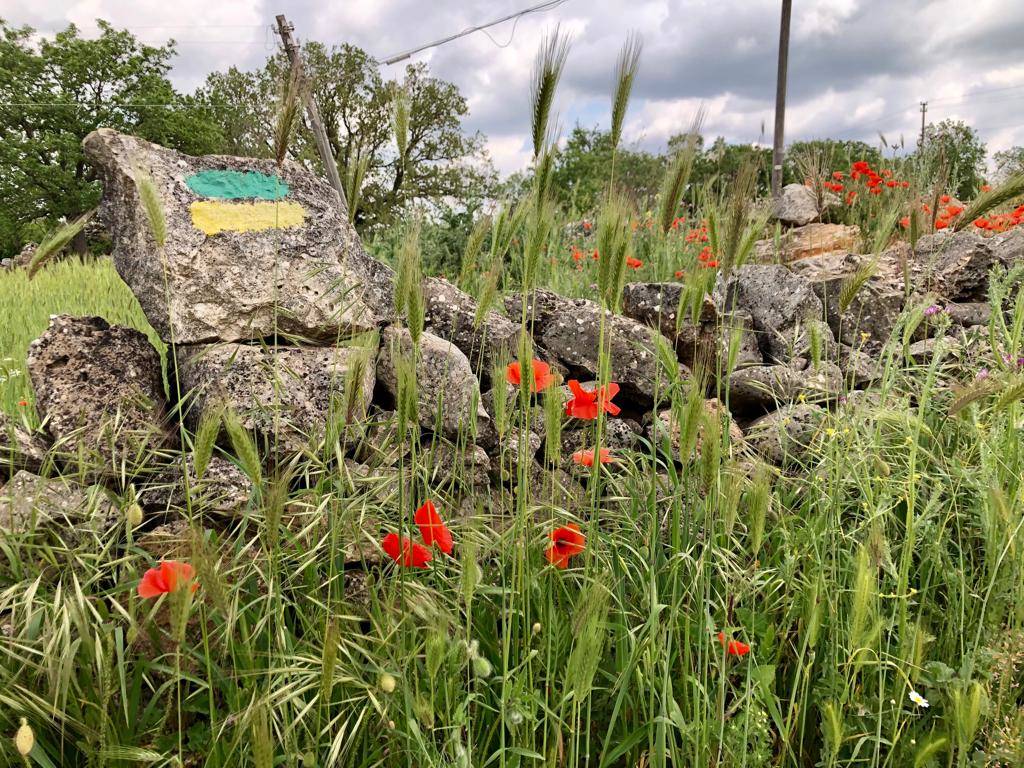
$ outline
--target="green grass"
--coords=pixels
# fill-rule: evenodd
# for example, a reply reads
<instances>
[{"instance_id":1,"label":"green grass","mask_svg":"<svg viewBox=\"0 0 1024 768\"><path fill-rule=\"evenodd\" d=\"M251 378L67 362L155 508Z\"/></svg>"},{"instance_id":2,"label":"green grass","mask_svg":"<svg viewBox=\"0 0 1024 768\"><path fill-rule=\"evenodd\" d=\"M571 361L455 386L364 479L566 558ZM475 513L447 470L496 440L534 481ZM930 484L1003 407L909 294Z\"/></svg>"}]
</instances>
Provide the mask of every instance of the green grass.
<instances>
[{"instance_id":1,"label":"green grass","mask_svg":"<svg viewBox=\"0 0 1024 768\"><path fill-rule=\"evenodd\" d=\"M0 340L0 410L16 415L26 409L17 404L23 400L31 404L33 397L32 388L25 371L25 357L29 343L45 331L53 314L88 315L101 316L109 322L133 327L146 332L158 349L162 349L159 339L150 327L135 297L121 279L110 262L106 259L83 261L76 258L70 258L45 266L30 280L26 269L0 272Z\"/></svg>"}]
</instances>

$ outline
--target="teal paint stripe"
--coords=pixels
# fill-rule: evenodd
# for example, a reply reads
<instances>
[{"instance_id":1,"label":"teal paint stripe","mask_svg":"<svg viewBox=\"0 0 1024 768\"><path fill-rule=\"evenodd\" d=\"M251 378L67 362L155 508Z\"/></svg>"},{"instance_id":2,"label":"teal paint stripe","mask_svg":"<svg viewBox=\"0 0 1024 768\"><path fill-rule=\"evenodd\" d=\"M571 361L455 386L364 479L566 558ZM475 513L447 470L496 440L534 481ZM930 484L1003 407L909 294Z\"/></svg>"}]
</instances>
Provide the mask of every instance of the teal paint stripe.
<instances>
[{"instance_id":1,"label":"teal paint stripe","mask_svg":"<svg viewBox=\"0 0 1024 768\"><path fill-rule=\"evenodd\" d=\"M203 197L229 200L240 199L249 199L278 200L284 198L288 191L288 186L276 175L271 175L255 172L245 172L229 170L206 170L189 176L186 180L187 186L196 194Z\"/></svg>"}]
</instances>

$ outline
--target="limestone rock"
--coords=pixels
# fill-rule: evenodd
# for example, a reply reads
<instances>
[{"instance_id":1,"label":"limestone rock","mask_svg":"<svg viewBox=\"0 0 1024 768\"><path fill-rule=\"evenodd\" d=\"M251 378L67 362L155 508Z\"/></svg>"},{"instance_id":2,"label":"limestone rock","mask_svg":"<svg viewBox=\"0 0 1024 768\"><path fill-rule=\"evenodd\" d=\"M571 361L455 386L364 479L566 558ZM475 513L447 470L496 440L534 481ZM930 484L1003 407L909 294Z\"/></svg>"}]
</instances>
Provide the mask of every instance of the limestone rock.
<instances>
[{"instance_id":1,"label":"limestone rock","mask_svg":"<svg viewBox=\"0 0 1024 768\"><path fill-rule=\"evenodd\" d=\"M814 191L805 185L793 183L784 186L774 209L774 215L781 223L797 226L802 226L817 220L819 216L818 204Z\"/></svg>"},{"instance_id":2,"label":"limestone rock","mask_svg":"<svg viewBox=\"0 0 1024 768\"><path fill-rule=\"evenodd\" d=\"M527 314L532 319L535 337L542 346L571 369L581 369L593 377L598 371L598 352L602 309L598 304L584 299L569 299L547 290L539 289L531 293L527 303ZM607 312L605 316L605 338L610 347L611 380L619 383L626 397L636 397L648 402L652 401L659 381L664 387L665 373L658 370L657 342L664 338L659 332L633 319ZM510 315L518 316L522 309L522 294L512 294L504 301ZM682 373L689 373L681 366Z\"/></svg>"},{"instance_id":3,"label":"limestone rock","mask_svg":"<svg viewBox=\"0 0 1024 768\"><path fill-rule=\"evenodd\" d=\"M373 352L361 347L276 347L226 343L178 348L178 374L182 390L188 398L185 422L194 430L205 412L223 406L233 409L246 429L252 430L281 454L297 453L323 439L329 422L334 419L350 424L363 419L373 395L375 373Z\"/></svg>"},{"instance_id":4,"label":"limestone rock","mask_svg":"<svg viewBox=\"0 0 1024 768\"><path fill-rule=\"evenodd\" d=\"M922 290L932 291L951 301L958 302L970 302L985 301L990 270L999 261L986 239L976 232L965 230L951 234L939 233L922 237L917 241L913 262L914 284Z\"/></svg>"},{"instance_id":5,"label":"limestone rock","mask_svg":"<svg viewBox=\"0 0 1024 768\"><path fill-rule=\"evenodd\" d=\"M906 301L897 263L899 256L897 248L883 254L881 262L876 267L877 273L867 280L852 297L844 311L841 298L857 277L858 271L869 266L872 257L843 253L828 254L808 258L792 264L793 271L808 282L824 306L826 319L836 339L850 346L866 346L875 351L888 339Z\"/></svg>"},{"instance_id":6,"label":"limestone rock","mask_svg":"<svg viewBox=\"0 0 1024 768\"><path fill-rule=\"evenodd\" d=\"M99 486L85 487L69 480L44 478L22 469L16 473L0 491L0 530L15 534L27 534L50 529L67 542L77 539L89 532L101 533L117 524L119 517L118 512Z\"/></svg>"},{"instance_id":7,"label":"limestone rock","mask_svg":"<svg viewBox=\"0 0 1024 768\"><path fill-rule=\"evenodd\" d=\"M113 261L121 277L135 293L149 321L165 341L186 344L266 338L278 333L325 341L378 327L390 318L393 306L383 291L387 273L366 254L355 231L341 209L337 194L330 186L297 163L222 156L191 157L103 127L87 136L83 143L86 156L98 169L104 185L103 212L114 239ZM166 242L158 249L138 187L142 176L151 178L166 225Z\"/></svg>"},{"instance_id":8,"label":"limestone rock","mask_svg":"<svg viewBox=\"0 0 1024 768\"><path fill-rule=\"evenodd\" d=\"M490 428L490 418L482 406L478 381L465 354L453 343L429 333L422 333L415 365L419 423L424 428L439 432L450 439L457 438L460 433L469 434ZM398 369L400 356L410 356L415 352L411 336L407 329L389 325L382 333L377 372L378 382L393 399L398 397Z\"/></svg>"},{"instance_id":9,"label":"limestone rock","mask_svg":"<svg viewBox=\"0 0 1024 768\"><path fill-rule=\"evenodd\" d=\"M795 404L785 406L756 420L749 425L746 436L749 443L765 460L780 466L800 463L807 455L814 438L827 413L823 408L812 404Z\"/></svg>"},{"instance_id":10,"label":"limestone rock","mask_svg":"<svg viewBox=\"0 0 1024 768\"><path fill-rule=\"evenodd\" d=\"M857 250L860 243L860 229L856 226L815 222L788 230L782 235L779 245L779 253L775 252L775 244L773 240L759 240L755 247L755 253L760 261L778 261L786 263L824 254Z\"/></svg>"},{"instance_id":11,"label":"limestone rock","mask_svg":"<svg viewBox=\"0 0 1024 768\"><path fill-rule=\"evenodd\" d=\"M649 427L648 436L652 442L676 460L684 460L680 455L682 448L682 422L672 410L668 409L660 412ZM711 398L704 401L704 417L726 422L731 445L740 449L744 442L744 435L724 405L716 398ZM706 430L703 423L698 426L694 451L694 455L700 455L702 442Z\"/></svg>"},{"instance_id":12,"label":"limestone rock","mask_svg":"<svg viewBox=\"0 0 1024 768\"><path fill-rule=\"evenodd\" d=\"M705 296L695 318L689 308L684 308L683 317L679 316L680 302L686 288L682 283L667 282L663 283L629 283L623 288L622 311L624 315L658 331L674 343L679 360L688 367L692 367L697 360L705 359L711 360L716 352L718 312L710 296Z\"/></svg>"},{"instance_id":13,"label":"limestone rock","mask_svg":"<svg viewBox=\"0 0 1024 768\"><path fill-rule=\"evenodd\" d=\"M978 325L987 326L991 318L991 305L987 302L967 302L961 303L951 302L942 306L944 310L954 323L966 327Z\"/></svg>"},{"instance_id":14,"label":"limestone rock","mask_svg":"<svg viewBox=\"0 0 1024 768\"><path fill-rule=\"evenodd\" d=\"M79 464L89 471L121 473L123 463L132 472L150 460L148 454L174 443L165 427L166 403L160 357L143 333L130 328L110 325L100 317L76 318L60 314L52 318L48 330L29 346L27 367L36 393L36 405L44 419L45 429L55 439L57 451L71 463Z\"/></svg>"},{"instance_id":15,"label":"limestone rock","mask_svg":"<svg viewBox=\"0 0 1024 768\"><path fill-rule=\"evenodd\" d=\"M184 473L179 461L177 466L160 474L140 490L138 502L144 507L160 513L173 511L183 513L189 510L196 514L212 514L224 516L240 515L244 513L252 496L253 484L249 477L235 464L219 456L212 456L201 478L197 476L193 458L190 454L186 461L188 476L188 490L192 500L190 504L186 494Z\"/></svg>"},{"instance_id":16,"label":"limestone rock","mask_svg":"<svg viewBox=\"0 0 1024 768\"><path fill-rule=\"evenodd\" d=\"M38 473L45 462L49 445L38 433L30 433L15 423L4 412L0 411L0 479L7 479L18 470L26 470L32 473Z\"/></svg>"},{"instance_id":17,"label":"limestone rock","mask_svg":"<svg viewBox=\"0 0 1024 768\"><path fill-rule=\"evenodd\" d=\"M1019 262L1024 260L1024 227L1018 226L988 239L987 243L995 259L1008 268Z\"/></svg>"},{"instance_id":18,"label":"limestone rock","mask_svg":"<svg viewBox=\"0 0 1024 768\"><path fill-rule=\"evenodd\" d=\"M482 381L489 381L495 366L502 360L513 360L518 354L520 327L493 310L486 312L478 328L475 323L478 306L476 300L445 279L430 277L422 281L425 304L425 326L427 331L452 343L462 351Z\"/></svg>"},{"instance_id":19,"label":"limestone rock","mask_svg":"<svg viewBox=\"0 0 1024 768\"><path fill-rule=\"evenodd\" d=\"M759 345L768 361L786 362L794 356L802 356L806 342L805 335L810 322L823 320L824 314L822 303L806 280L780 265L744 265L727 277L720 275L715 287L715 302L724 311L743 310L750 313L754 327L760 338Z\"/></svg>"},{"instance_id":20,"label":"limestone rock","mask_svg":"<svg viewBox=\"0 0 1024 768\"><path fill-rule=\"evenodd\" d=\"M781 403L791 403L801 398L812 401L834 399L840 394L842 387L842 373L836 364L822 360L817 367L810 363L801 369L798 364L748 367L733 372L729 380L729 403L734 410L741 411L771 410Z\"/></svg>"}]
</instances>

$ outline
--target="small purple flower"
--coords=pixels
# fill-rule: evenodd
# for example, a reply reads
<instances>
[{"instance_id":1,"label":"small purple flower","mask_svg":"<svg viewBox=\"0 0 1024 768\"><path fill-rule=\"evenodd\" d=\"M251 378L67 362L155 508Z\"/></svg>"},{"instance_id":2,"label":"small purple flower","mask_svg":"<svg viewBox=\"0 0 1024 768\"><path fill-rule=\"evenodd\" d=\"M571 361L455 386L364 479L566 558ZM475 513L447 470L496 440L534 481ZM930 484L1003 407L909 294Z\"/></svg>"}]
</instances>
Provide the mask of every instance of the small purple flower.
<instances>
[{"instance_id":1,"label":"small purple flower","mask_svg":"<svg viewBox=\"0 0 1024 768\"><path fill-rule=\"evenodd\" d=\"M990 374L989 369L984 367L979 369L976 375L976 380L983 380L988 378Z\"/></svg>"},{"instance_id":2,"label":"small purple flower","mask_svg":"<svg viewBox=\"0 0 1024 768\"><path fill-rule=\"evenodd\" d=\"M944 308L938 305L931 305L924 310L924 317L932 317L938 314L944 310Z\"/></svg>"}]
</instances>

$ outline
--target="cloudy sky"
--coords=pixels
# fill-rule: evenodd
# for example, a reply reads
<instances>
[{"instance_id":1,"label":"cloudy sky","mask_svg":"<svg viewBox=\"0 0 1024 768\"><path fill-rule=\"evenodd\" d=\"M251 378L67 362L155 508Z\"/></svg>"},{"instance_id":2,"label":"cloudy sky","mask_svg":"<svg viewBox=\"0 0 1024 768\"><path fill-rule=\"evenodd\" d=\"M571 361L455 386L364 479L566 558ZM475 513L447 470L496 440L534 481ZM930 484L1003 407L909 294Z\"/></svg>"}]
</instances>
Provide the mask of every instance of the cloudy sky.
<instances>
[{"instance_id":1,"label":"cloudy sky","mask_svg":"<svg viewBox=\"0 0 1024 768\"><path fill-rule=\"evenodd\" d=\"M470 104L469 128L485 132L493 161L505 173L525 166L529 153L529 80L535 51L543 36L557 24L572 35L571 53L556 105L563 132L576 124L607 127L614 65L619 48L630 30L642 35L644 51L625 130L629 142L652 150L663 146L668 137L685 129L700 104L706 108L705 134L739 142L771 142L780 0L565 0L555 8L491 28L418 55L437 76L457 82ZM878 144L880 131L891 144L915 142L920 123L919 100L929 101L928 120L964 119L977 128L991 152L1024 143L1024 1L1012 0L795 0L790 50L787 140L821 137L856 138ZM380 59L536 4L539 0L241 0L34 0L0 0L0 18L48 33L74 22L88 35L101 17L151 43L177 39L179 53L172 76L179 89L192 90L213 69L257 67L276 45L271 28L276 13L287 13L300 38L312 37L327 43L353 42ZM402 64L383 68L387 75L400 76Z\"/></svg>"}]
</instances>

